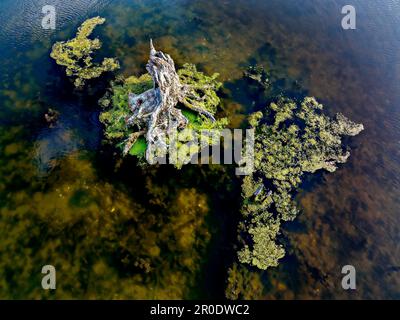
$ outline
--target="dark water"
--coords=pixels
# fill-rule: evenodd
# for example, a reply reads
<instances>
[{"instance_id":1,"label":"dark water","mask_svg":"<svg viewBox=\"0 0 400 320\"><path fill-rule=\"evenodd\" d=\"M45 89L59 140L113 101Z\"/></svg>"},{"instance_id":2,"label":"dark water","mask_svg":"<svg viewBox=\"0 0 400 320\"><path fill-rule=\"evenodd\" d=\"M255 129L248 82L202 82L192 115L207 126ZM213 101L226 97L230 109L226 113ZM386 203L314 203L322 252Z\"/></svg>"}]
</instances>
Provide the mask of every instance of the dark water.
<instances>
[{"instance_id":1,"label":"dark water","mask_svg":"<svg viewBox=\"0 0 400 320\"><path fill-rule=\"evenodd\" d=\"M323 173L307 182L298 197L302 212L297 221L284 228L289 253L278 268L263 273L264 292L262 298L274 299L307 298L400 298L399 156L400 130L400 3L394 0L352 0L357 12L357 29L345 31L341 27L341 9L348 1L334 0L313 0L129 1L51 1L57 11L57 30L51 31L41 29L41 8L47 1L2 0L0 4L0 213L1 242L0 249L0 298L35 298L36 283L29 273L40 272L41 265L52 262L61 268L61 297L106 297L111 287L121 294L110 297L150 298L155 297L181 298L192 297L214 298L223 296L226 267L234 260L233 245L238 206L237 187L222 168L190 168L179 172L165 168L157 173L142 173L131 160L117 165L110 149L103 146L96 102L105 83L92 84L84 93L75 92L61 71L48 56L53 41L70 38L85 19L99 14L107 19L107 24L98 28L95 33L103 40L101 55L118 57L122 66L120 72L125 75L143 73L148 54L148 38L153 38L156 46L172 55L178 65L191 61L208 73L218 72L223 83L223 107L232 127L238 127L247 113L258 107L248 98L240 81L244 68L250 64L262 64L278 77L296 79L308 94L315 96L325 105L328 113L342 112L351 119L364 124L365 132L348 142L353 151L350 161L333 174ZM151 244L142 248L142 244L156 238L162 253L153 267L158 271L150 277L138 279L129 267L117 265L118 274L99 275L110 282L83 280L76 275L102 270L99 256L109 265L122 259L111 259L113 249L91 254L91 261L81 261L80 254L92 245L81 227L79 236L73 231L82 224L81 214L96 215L100 212L140 212L142 206L149 209L159 224L137 214L133 228L140 236L130 239L128 248L153 249ZM188 236L182 236L180 248L167 248L170 235L162 232L179 222L159 217L164 211L204 214L198 225L189 219L190 228L183 232L196 234L196 240L186 245ZM348 263L357 268L357 291L348 292L341 290L341 267ZM51 107L61 113L59 120L52 129L44 122L44 113ZM62 287L63 277L85 283L88 287ZM202 209L198 212L185 206L181 193ZM17 232L25 231L39 235L29 242ZM71 241L71 247L57 246L60 241ZM124 232L106 239L125 239ZM46 233L50 224L56 225L54 234ZM19 278L11 268L13 264L20 273ZM107 222L96 227L103 231ZM155 293L149 293L149 288L154 285ZM153 196L149 202L142 199Z\"/></svg>"}]
</instances>

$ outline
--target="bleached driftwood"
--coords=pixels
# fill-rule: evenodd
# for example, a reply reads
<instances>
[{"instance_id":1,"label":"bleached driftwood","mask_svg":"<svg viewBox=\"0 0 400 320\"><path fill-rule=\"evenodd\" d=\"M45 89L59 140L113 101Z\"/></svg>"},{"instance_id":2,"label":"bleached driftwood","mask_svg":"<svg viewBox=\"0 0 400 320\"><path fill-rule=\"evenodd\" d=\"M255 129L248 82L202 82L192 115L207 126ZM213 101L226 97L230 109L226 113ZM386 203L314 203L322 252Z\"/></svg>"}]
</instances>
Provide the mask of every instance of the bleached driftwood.
<instances>
[{"instance_id":1,"label":"bleached driftwood","mask_svg":"<svg viewBox=\"0 0 400 320\"><path fill-rule=\"evenodd\" d=\"M194 93L195 88L189 85L182 84L176 71L173 59L167 54L155 50L152 40L150 40L150 57L146 67L148 73L152 76L154 85L153 88L138 95L129 93L129 106L133 114L127 121L127 125L137 125L140 129L142 134L145 134L148 145L146 152L146 159L151 163L155 154L166 152L168 145L167 137L171 130L183 129L187 126L188 120L176 106L180 102L186 107L196 112L205 116L214 122L215 120L212 114L201 106L201 99Z\"/></svg>"}]
</instances>

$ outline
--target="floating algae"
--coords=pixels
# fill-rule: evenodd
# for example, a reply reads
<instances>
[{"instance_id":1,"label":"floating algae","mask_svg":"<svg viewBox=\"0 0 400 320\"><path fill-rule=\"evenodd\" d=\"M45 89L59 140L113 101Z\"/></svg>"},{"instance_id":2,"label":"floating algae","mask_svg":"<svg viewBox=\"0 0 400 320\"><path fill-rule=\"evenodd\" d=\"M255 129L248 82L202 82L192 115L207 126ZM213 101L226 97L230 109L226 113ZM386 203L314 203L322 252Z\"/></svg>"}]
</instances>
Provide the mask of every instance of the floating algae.
<instances>
[{"instance_id":1,"label":"floating algae","mask_svg":"<svg viewBox=\"0 0 400 320\"><path fill-rule=\"evenodd\" d=\"M293 220L299 212L292 196L293 192L298 188L305 173L313 173L321 169L333 172L337 169L337 163L345 163L350 155L349 151L342 148L342 136L355 136L363 130L363 125L354 123L339 113L332 119L322 113L323 106L317 102L315 98L305 97L302 101L286 98L281 94L263 111L259 111L249 116L249 123L256 131L255 154L255 169L252 174L244 177L242 185L243 205L241 210L244 220L239 227L243 248L239 251L238 256L240 261L257 267L264 270L270 267L277 266L279 261L285 254L283 247L277 243L276 239L280 231L281 222ZM252 68L245 75L251 74L251 79L256 80L263 88L268 80L263 70ZM259 70L260 76L254 75Z\"/></svg>"},{"instance_id":2,"label":"floating algae","mask_svg":"<svg viewBox=\"0 0 400 320\"><path fill-rule=\"evenodd\" d=\"M50 56L55 60L57 64L66 67L66 74L74 79L74 86L81 89L85 84L87 80L97 78L105 72L113 71L119 68L119 64L117 60L113 58L106 58L99 64L93 62L93 58L91 55L94 51L100 49L102 44L98 38L92 40L88 38L92 33L95 27L104 23L106 19L99 17L95 17L85 21L79 28L75 38L67 41L56 42L53 46Z\"/></svg>"},{"instance_id":3,"label":"floating algae","mask_svg":"<svg viewBox=\"0 0 400 320\"><path fill-rule=\"evenodd\" d=\"M282 222L294 220L299 212L297 205L293 198L293 194L299 187L305 174L312 173L322 169L333 173L337 168L337 164L345 163L350 155L349 151L342 146L342 136L354 136L360 133L364 128L362 124L356 124L339 113L333 119L322 113L323 107L314 97L305 97L299 100L287 98L282 95L277 97L262 111L256 112L250 115L248 121L250 126L256 130L255 139L255 169L253 173L243 178L242 187L243 202L241 212L243 218L238 227L241 249L238 253L239 261L262 270L278 266L280 259L284 257L286 251L278 241ZM246 268L234 266L229 270L226 292L227 298L236 299L242 297L247 288L242 278L249 278ZM255 80L265 89L266 78L256 76L252 73L251 79Z\"/></svg>"}]
</instances>

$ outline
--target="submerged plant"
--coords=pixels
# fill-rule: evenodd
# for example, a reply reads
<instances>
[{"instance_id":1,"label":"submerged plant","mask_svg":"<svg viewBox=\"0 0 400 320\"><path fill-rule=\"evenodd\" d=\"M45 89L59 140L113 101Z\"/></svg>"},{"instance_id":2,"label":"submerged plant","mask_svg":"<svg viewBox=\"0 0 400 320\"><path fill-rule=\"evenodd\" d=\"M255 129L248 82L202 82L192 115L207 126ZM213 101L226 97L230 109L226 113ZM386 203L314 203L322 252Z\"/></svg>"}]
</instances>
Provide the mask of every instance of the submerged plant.
<instances>
[{"instance_id":1,"label":"submerged plant","mask_svg":"<svg viewBox=\"0 0 400 320\"><path fill-rule=\"evenodd\" d=\"M226 297L231 300L256 300L262 298L263 286L260 274L251 271L243 265L236 263L234 263L228 271L228 277L226 291Z\"/></svg>"},{"instance_id":2,"label":"submerged plant","mask_svg":"<svg viewBox=\"0 0 400 320\"><path fill-rule=\"evenodd\" d=\"M0 233L0 299L185 299L197 297L196 280L203 268L208 245L211 237L208 224L209 200L207 195L193 188L186 188L176 184L172 186L148 172L143 183L144 197L135 197L120 183L111 183L98 176L91 157L85 153L74 153L59 160L57 169L49 174L45 182L38 179L33 161L26 161L35 148L26 137L27 133L23 126L0 128ZM57 290L43 290L40 284L42 279L41 269L45 262L54 266L61 281L57 281Z\"/></svg>"},{"instance_id":3,"label":"submerged plant","mask_svg":"<svg viewBox=\"0 0 400 320\"><path fill-rule=\"evenodd\" d=\"M267 73L262 66L250 66L244 73L244 77L252 80L258 83L262 88L266 89L270 87L270 81L269 77Z\"/></svg>"},{"instance_id":4,"label":"submerged plant","mask_svg":"<svg viewBox=\"0 0 400 320\"><path fill-rule=\"evenodd\" d=\"M106 19L99 17L95 17L85 21L79 28L75 38L67 41L56 42L53 46L50 56L55 60L57 64L66 67L66 74L74 79L74 84L78 89L84 86L87 80L93 79L98 77L105 72L113 71L119 68L119 64L117 60L113 58L105 58L100 64L93 62L93 57L91 56L94 51L100 49L102 44L98 38L92 39L88 39L95 27L104 23Z\"/></svg>"}]
</instances>

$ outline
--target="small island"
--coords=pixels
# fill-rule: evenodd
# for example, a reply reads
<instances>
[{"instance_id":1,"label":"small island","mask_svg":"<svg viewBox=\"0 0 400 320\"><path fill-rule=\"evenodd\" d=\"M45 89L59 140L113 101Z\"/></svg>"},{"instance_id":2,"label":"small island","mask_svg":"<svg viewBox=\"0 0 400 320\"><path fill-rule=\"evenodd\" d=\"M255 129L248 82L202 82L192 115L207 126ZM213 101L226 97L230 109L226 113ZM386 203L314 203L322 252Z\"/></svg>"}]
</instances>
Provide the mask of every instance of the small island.
<instances>
[{"instance_id":1,"label":"small island","mask_svg":"<svg viewBox=\"0 0 400 320\"><path fill-rule=\"evenodd\" d=\"M101 100L100 105L105 109L100 116L100 121L105 125L105 136L110 142L115 143L121 148L124 155L129 154L145 158L148 163L154 164L156 159L164 157L168 152L173 142L177 152L177 160L174 164L179 167L189 162L192 156L200 151L205 145L195 145L189 146L184 143L196 140L192 135L199 135L201 130L212 129L221 129L228 123L226 118L216 119L215 116L220 100L216 93L222 84L216 80L218 74L208 76L198 71L194 64L186 64L176 72L174 61L169 55L155 49L150 39L150 57L146 68L149 73L138 77L133 76L113 83L111 88ZM174 134L178 135L176 141L172 142L170 137ZM212 139L209 144L213 143Z\"/></svg>"}]
</instances>

